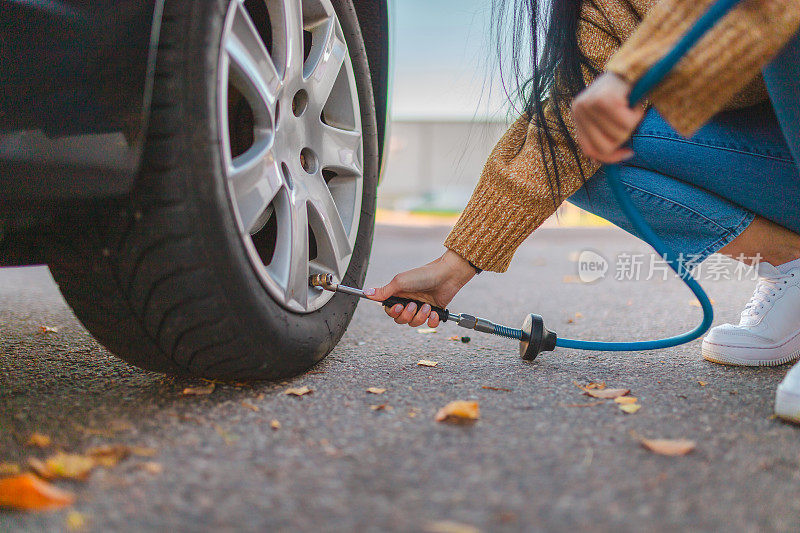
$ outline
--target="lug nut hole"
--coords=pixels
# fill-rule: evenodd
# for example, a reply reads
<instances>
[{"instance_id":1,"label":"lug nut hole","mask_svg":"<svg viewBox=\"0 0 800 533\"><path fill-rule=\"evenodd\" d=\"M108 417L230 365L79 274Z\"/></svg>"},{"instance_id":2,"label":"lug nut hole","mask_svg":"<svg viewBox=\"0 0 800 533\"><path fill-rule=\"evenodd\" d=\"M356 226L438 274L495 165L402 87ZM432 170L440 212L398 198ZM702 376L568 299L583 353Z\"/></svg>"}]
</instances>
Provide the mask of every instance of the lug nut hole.
<instances>
[{"instance_id":1,"label":"lug nut hole","mask_svg":"<svg viewBox=\"0 0 800 533\"><path fill-rule=\"evenodd\" d=\"M304 113L307 107L308 103L308 95L306 91L301 89L294 96L292 102L292 111L295 117L300 117Z\"/></svg>"},{"instance_id":2,"label":"lug nut hole","mask_svg":"<svg viewBox=\"0 0 800 533\"><path fill-rule=\"evenodd\" d=\"M307 173L311 174L315 174L318 169L318 162L316 154L309 148L303 148L300 154L300 162L302 167Z\"/></svg>"}]
</instances>

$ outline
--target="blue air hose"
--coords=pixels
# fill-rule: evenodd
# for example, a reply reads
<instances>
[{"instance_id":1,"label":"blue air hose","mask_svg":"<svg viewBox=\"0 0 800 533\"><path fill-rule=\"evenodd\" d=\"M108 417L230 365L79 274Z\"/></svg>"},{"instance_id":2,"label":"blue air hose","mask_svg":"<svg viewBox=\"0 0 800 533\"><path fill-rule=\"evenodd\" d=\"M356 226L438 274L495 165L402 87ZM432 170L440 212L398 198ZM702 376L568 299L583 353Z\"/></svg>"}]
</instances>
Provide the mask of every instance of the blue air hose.
<instances>
[{"instance_id":1,"label":"blue air hose","mask_svg":"<svg viewBox=\"0 0 800 533\"><path fill-rule=\"evenodd\" d=\"M636 229L640 237L649 244L661 256L692 291L700 303L703 313L703 321L693 329L684 333L670 337L655 340L622 342L607 342L560 338L556 339L555 346L587 350L616 351L649 350L671 347L689 342L703 335L711 325L713 320L713 310L711 302L703 289L690 272L677 261L675 252L656 235L633 204L620 179L620 166L610 164L606 169L606 178L616 198L632 226ZM667 55L652 66L634 86L629 96L629 104L633 107L654 87L667 76L672 69L698 40L741 0L719 0L705 13Z\"/></svg>"}]
</instances>

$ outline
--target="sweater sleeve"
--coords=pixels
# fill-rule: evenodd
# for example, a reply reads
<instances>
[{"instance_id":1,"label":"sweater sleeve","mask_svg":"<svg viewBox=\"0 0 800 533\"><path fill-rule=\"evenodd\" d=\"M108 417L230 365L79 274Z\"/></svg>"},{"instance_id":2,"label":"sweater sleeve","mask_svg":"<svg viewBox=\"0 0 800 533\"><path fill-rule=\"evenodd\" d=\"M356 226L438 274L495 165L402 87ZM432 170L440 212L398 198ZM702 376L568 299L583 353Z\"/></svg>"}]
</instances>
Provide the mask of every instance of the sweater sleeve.
<instances>
[{"instance_id":1,"label":"sweater sleeve","mask_svg":"<svg viewBox=\"0 0 800 533\"><path fill-rule=\"evenodd\" d=\"M689 137L758 76L761 69L800 28L800 0L744 0L715 25L678 64L668 77L649 95L648 100L679 133ZM666 54L710 6L715 0L662 0L651 9L638 28L607 63L606 70L613 72L633 83L641 77L647 69Z\"/></svg>"},{"instance_id":2,"label":"sweater sleeve","mask_svg":"<svg viewBox=\"0 0 800 533\"><path fill-rule=\"evenodd\" d=\"M503 272L507 269L516 250L524 240L554 212L559 204L579 188L599 169L600 165L579 154L576 160L569 147L570 139L554 132L553 150L544 155L539 147L537 125L524 117L517 120L495 146L483 170L478 184L468 204L446 240L444 245L484 270ZM621 2L612 6L612 12L600 11L587 1L583 11L578 36L582 49L595 68L601 71L619 44L614 34L624 37L630 34L640 14L630 10ZM574 127L568 106L562 106L561 111L570 136L574 140ZM555 164L559 170L560 184L553 183L552 169ZM553 116L552 109L546 106L545 121ZM619 27L610 28L611 20L619 21ZM585 71L586 82L591 81L591 76Z\"/></svg>"},{"instance_id":3,"label":"sweater sleeve","mask_svg":"<svg viewBox=\"0 0 800 533\"><path fill-rule=\"evenodd\" d=\"M484 270L503 272L507 269L517 248L543 221L553 213L560 202L583 184L576 160L568 153L564 142L556 142L556 162L559 166L561 178L561 199L549 182L541 151L536 140L537 134L524 116L515 122L496 145L485 166L478 184L468 204L446 240L444 245ZM589 177L599 168L598 164L581 157L584 175Z\"/></svg>"}]
</instances>

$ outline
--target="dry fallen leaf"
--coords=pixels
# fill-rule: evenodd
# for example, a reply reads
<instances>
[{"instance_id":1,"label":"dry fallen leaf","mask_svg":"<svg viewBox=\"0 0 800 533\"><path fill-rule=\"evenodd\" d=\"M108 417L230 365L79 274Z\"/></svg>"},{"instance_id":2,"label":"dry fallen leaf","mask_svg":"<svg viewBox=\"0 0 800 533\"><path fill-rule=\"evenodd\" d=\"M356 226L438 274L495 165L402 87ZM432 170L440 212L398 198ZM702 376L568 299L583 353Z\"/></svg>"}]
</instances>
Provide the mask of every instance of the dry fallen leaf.
<instances>
[{"instance_id":1,"label":"dry fallen leaf","mask_svg":"<svg viewBox=\"0 0 800 533\"><path fill-rule=\"evenodd\" d=\"M697 383L702 387L706 386L707 384L707 382L703 381L698 381Z\"/></svg>"},{"instance_id":2,"label":"dry fallen leaf","mask_svg":"<svg viewBox=\"0 0 800 533\"><path fill-rule=\"evenodd\" d=\"M434 367L438 365L438 362L429 360L428 360L423 359L418 361L417 365L420 366L430 367Z\"/></svg>"},{"instance_id":3,"label":"dry fallen leaf","mask_svg":"<svg viewBox=\"0 0 800 533\"><path fill-rule=\"evenodd\" d=\"M682 456L687 454L694 450L696 446L695 442L691 440L681 439L639 439L642 446L655 453L668 456Z\"/></svg>"},{"instance_id":4,"label":"dry fallen leaf","mask_svg":"<svg viewBox=\"0 0 800 533\"><path fill-rule=\"evenodd\" d=\"M76 454L68 454L63 452L59 452L42 461L34 458L29 458L29 464L35 472L46 479L61 478L85 480L97 464L94 458L88 456Z\"/></svg>"},{"instance_id":5,"label":"dry fallen leaf","mask_svg":"<svg viewBox=\"0 0 800 533\"><path fill-rule=\"evenodd\" d=\"M585 390L590 389L599 389L601 390L606 388L606 386L605 382L590 382L589 384L584 387L580 387Z\"/></svg>"},{"instance_id":6,"label":"dry fallen leaf","mask_svg":"<svg viewBox=\"0 0 800 533\"><path fill-rule=\"evenodd\" d=\"M365 390L369 393L376 394L382 394L386 392L385 388L370 387Z\"/></svg>"},{"instance_id":7,"label":"dry fallen leaf","mask_svg":"<svg viewBox=\"0 0 800 533\"><path fill-rule=\"evenodd\" d=\"M450 336L446 339L448 340L453 341L460 341L461 339L461 337L456 335L452 336Z\"/></svg>"},{"instance_id":8,"label":"dry fallen leaf","mask_svg":"<svg viewBox=\"0 0 800 533\"><path fill-rule=\"evenodd\" d=\"M85 515L76 511L70 511L65 518L65 524L68 530L73 531L81 531L85 530L88 524L88 520Z\"/></svg>"},{"instance_id":9,"label":"dry fallen leaf","mask_svg":"<svg viewBox=\"0 0 800 533\"><path fill-rule=\"evenodd\" d=\"M619 409L628 414L633 414L637 412L641 407L641 405L639 404L634 403L630 403L628 404L623 404L619 405Z\"/></svg>"},{"instance_id":10,"label":"dry fallen leaf","mask_svg":"<svg viewBox=\"0 0 800 533\"><path fill-rule=\"evenodd\" d=\"M453 401L444 406L436 413L435 420L439 422L471 422L479 419L480 415L479 405L477 401Z\"/></svg>"},{"instance_id":11,"label":"dry fallen leaf","mask_svg":"<svg viewBox=\"0 0 800 533\"><path fill-rule=\"evenodd\" d=\"M508 392L512 392L512 390L507 388L491 386L487 386L486 385L482 386L482 389L496 391Z\"/></svg>"},{"instance_id":12,"label":"dry fallen leaf","mask_svg":"<svg viewBox=\"0 0 800 533\"><path fill-rule=\"evenodd\" d=\"M394 408L393 407L387 404L380 404L378 405L372 405L371 404L370 409L376 411L391 410Z\"/></svg>"},{"instance_id":13,"label":"dry fallen leaf","mask_svg":"<svg viewBox=\"0 0 800 533\"><path fill-rule=\"evenodd\" d=\"M629 389L588 389L583 393L592 397L603 399L614 399L623 396L627 395L630 391Z\"/></svg>"},{"instance_id":14,"label":"dry fallen leaf","mask_svg":"<svg viewBox=\"0 0 800 533\"><path fill-rule=\"evenodd\" d=\"M130 446L129 449L131 454L138 456L145 457L152 457L156 455L157 451L156 449L142 446Z\"/></svg>"},{"instance_id":15,"label":"dry fallen leaf","mask_svg":"<svg viewBox=\"0 0 800 533\"><path fill-rule=\"evenodd\" d=\"M71 505L74 501L74 496L70 493L62 490L42 480L30 472L16 476L0 479L0 507L6 507L21 510L28 510L32 511L56 509Z\"/></svg>"},{"instance_id":16,"label":"dry fallen leaf","mask_svg":"<svg viewBox=\"0 0 800 533\"><path fill-rule=\"evenodd\" d=\"M28 445L35 446L41 448L45 448L51 445L52 442L50 437L46 435L37 432L33 432L26 443Z\"/></svg>"},{"instance_id":17,"label":"dry fallen leaf","mask_svg":"<svg viewBox=\"0 0 800 533\"><path fill-rule=\"evenodd\" d=\"M622 396L614 399L615 402L619 404L633 404L637 402L639 400L635 397L629 396Z\"/></svg>"},{"instance_id":18,"label":"dry fallen leaf","mask_svg":"<svg viewBox=\"0 0 800 533\"><path fill-rule=\"evenodd\" d=\"M301 396L312 393L313 390L306 386L295 388L289 388L284 391L284 394L288 395Z\"/></svg>"},{"instance_id":19,"label":"dry fallen leaf","mask_svg":"<svg viewBox=\"0 0 800 533\"><path fill-rule=\"evenodd\" d=\"M428 334L437 333L437 329L435 328L419 328L418 327L417 332L421 334Z\"/></svg>"},{"instance_id":20,"label":"dry fallen leaf","mask_svg":"<svg viewBox=\"0 0 800 533\"><path fill-rule=\"evenodd\" d=\"M56 327L44 326L40 326L40 332L44 334L49 333L55 333L59 331L60 330Z\"/></svg>"},{"instance_id":21,"label":"dry fallen leaf","mask_svg":"<svg viewBox=\"0 0 800 533\"><path fill-rule=\"evenodd\" d=\"M273 419L270 423L270 426L273 430L277 430L281 428L281 424L277 419Z\"/></svg>"},{"instance_id":22,"label":"dry fallen leaf","mask_svg":"<svg viewBox=\"0 0 800 533\"><path fill-rule=\"evenodd\" d=\"M21 470L19 465L17 463L7 462L0 462L0 476L6 476L19 474Z\"/></svg>"},{"instance_id":23,"label":"dry fallen leaf","mask_svg":"<svg viewBox=\"0 0 800 533\"><path fill-rule=\"evenodd\" d=\"M94 460L96 464L108 468L114 467L117 463L131 454L131 450L128 446L121 444L115 444L113 445L105 445L88 449L85 455Z\"/></svg>"},{"instance_id":24,"label":"dry fallen leaf","mask_svg":"<svg viewBox=\"0 0 800 533\"><path fill-rule=\"evenodd\" d=\"M261 409L257 406L251 403L246 401L242 401L241 404L244 407L253 411L254 412L259 412Z\"/></svg>"},{"instance_id":25,"label":"dry fallen leaf","mask_svg":"<svg viewBox=\"0 0 800 533\"><path fill-rule=\"evenodd\" d=\"M151 474L156 475L163 473L164 468L162 464L157 462L148 461L141 464L141 468L147 472Z\"/></svg>"},{"instance_id":26,"label":"dry fallen leaf","mask_svg":"<svg viewBox=\"0 0 800 533\"><path fill-rule=\"evenodd\" d=\"M426 523L423 530L427 533L480 533L481 530L471 525L447 520L437 521Z\"/></svg>"},{"instance_id":27,"label":"dry fallen leaf","mask_svg":"<svg viewBox=\"0 0 800 533\"><path fill-rule=\"evenodd\" d=\"M181 394L186 395L208 395L212 393L215 389L215 383L209 381L209 383L192 387L186 387Z\"/></svg>"}]
</instances>

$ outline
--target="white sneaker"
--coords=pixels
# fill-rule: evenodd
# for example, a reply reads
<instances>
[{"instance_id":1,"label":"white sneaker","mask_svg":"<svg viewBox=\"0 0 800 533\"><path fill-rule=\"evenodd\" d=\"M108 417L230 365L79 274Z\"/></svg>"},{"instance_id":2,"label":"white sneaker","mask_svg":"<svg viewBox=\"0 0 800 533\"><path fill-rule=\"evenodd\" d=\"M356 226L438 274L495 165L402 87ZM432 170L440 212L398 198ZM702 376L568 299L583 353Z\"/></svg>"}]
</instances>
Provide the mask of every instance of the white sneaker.
<instances>
[{"instance_id":1,"label":"white sneaker","mask_svg":"<svg viewBox=\"0 0 800 533\"><path fill-rule=\"evenodd\" d=\"M800 363L793 366L778 386L776 391L775 414L781 418L790 421L800 423Z\"/></svg>"},{"instance_id":2,"label":"white sneaker","mask_svg":"<svg viewBox=\"0 0 800 533\"><path fill-rule=\"evenodd\" d=\"M800 268L796 268L784 274L769 263L761 262L758 266L758 272L761 277L754 293L742 312L739 325L725 324L712 328L704 339L702 345L702 355L704 359L717 363L750 366L770 366L784 364L800 357Z\"/></svg>"}]
</instances>

